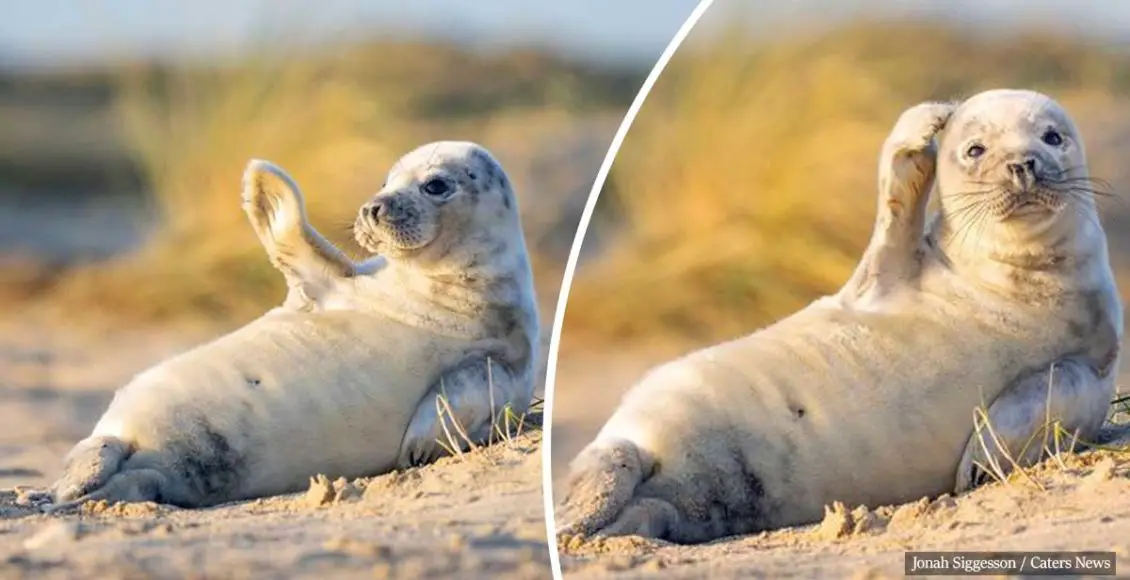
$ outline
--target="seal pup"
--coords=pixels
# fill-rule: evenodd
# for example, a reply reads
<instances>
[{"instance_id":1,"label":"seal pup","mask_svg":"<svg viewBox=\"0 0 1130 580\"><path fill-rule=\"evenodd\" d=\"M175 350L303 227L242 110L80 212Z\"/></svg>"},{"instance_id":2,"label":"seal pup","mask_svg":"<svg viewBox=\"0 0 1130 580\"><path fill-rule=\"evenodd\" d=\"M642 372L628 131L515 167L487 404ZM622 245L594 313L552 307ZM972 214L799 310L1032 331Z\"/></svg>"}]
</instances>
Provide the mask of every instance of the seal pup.
<instances>
[{"instance_id":1,"label":"seal pup","mask_svg":"<svg viewBox=\"0 0 1130 580\"><path fill-rule=\"evenodd\" d=\"M539 330L537 307L527 249L520 223L517 202L509 177L487 149L470 142L438 142L419 147L398 161L390 172L384 190L401 180L425 195L378 196L361 208L353 225L355 240L375 256L356 264L316 232L309 223L299 188L283 170L265 161L252 161L244 177L244 208L271 261L283 274L290 291L281 309L303 311L334 309L367 309L366 302L378 296L386 304L397 304L401 292L449 296L435 301L449 312L476 312L484 301L480 294L485 292L496 305L489 327L478 332L505 334L518 348L508 355L511 376L494 376L498 363L468 367L434 384L420 404L406 432L398 466L403 468L430 462L450 451L437 443L444 434L437 398L444 395L454 420L467 427L475 444L487 440L494 423L488 418L508 408L519 415L527 410L532 399ZM463 247L451 247L451 237L432 245L439 229L462 230L473 227L464 214L429 214L431 206L448 204L449 197L487 214L476 219L504 222L467 234ZM422 266L425 276L385 275L374 286L368 280L394 258L413 256L412 263ZM434 324L435 314L426 308L413 315L419 325ZM503 205L477 205L484 192ZM463 160L468 168L451 167L450 159ZM466 194L456 198L456 185ZM356 291L364 297L358 302L353 296Z\"/></svg>"},{"instance_id":2,"label":"seal pup","mask_svg":"<svg viewBox=\"0 0 1130 580\"><path fill-rule=\"evenodd\" d=\"M874 235L855 273L841 291L749 336L701 350L653 369L632 388L597 436L572 462L557 514L561 534L642 535L686 543L818 521L826 504L888 505L967 488L976 483L978 453L999 453L973 426L974 410L985 407L997 433L1023 465L1039 458L1043 449L1021 452L1021 443L1043 428L1049 415L1084 439L1094 434L1107 415L1122 332L1122 314L1079 132L1066 112L1051 98L1031 91L995 90L976 95L961 103L924 103L903 112L883 146L879 166L879 208ZM926 204L936 180L939 210L926 227Z\"/></svg>"},{"instance_id":3,"label":"seal pup","mask_svg":"<svg viewBox=\"0 0 1130 580\"><path fill-rule=\"evenodd\" d=\"M539 330L531 274L515 196L504 170L484 148L468 142L438 142L418 148L397 161L380 192L360 209L353 228L359 243L379 256L355 264L314 230L307 219L303 197L294 181L279 168L265 161L252 160L244 175L243 207L271 262L283 273L289 288L286 302L238 330L162 362L139 375L119 391L89 437L78 443L65 460L64 475L51 487L56 509L90 500L155 501L191 508L300 490L314 474L349 477L372 475L433 460L447 452L440 442L444 421L458 421L474 443L487 440L496 415L508 406L519 414L529 407ZM439 416L437 398L445 394L452 416Z\"/></svg>"}]
</instances>

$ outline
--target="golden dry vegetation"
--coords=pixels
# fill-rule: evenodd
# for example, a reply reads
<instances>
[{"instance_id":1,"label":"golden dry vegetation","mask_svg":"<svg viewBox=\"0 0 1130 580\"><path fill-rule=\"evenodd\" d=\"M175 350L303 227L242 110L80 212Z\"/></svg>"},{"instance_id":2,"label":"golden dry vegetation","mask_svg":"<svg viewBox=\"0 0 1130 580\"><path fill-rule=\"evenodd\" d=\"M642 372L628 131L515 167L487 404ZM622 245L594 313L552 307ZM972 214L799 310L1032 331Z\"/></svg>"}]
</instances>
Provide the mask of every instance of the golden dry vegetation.
<instances>
[{"instance_id":1,"label":"golden dry vegetation","mask_svg":"<svg viewBox=\"0 0 1130 580\"><path fill-rule=\"evenodd\" d=\"M315 53L272 47L271 56L214 65L138 63L80 77L85 86L103 84L112 94L107 106L75 116L104 130L82 159L98 158L99 150L123 148L159 220L154 232L137 249L103 261L44 268L32 275L2 272L8 307L37 303L74 314L105 314L122 323L162 322L193 317L235 323L282 299L282 278L270 267L239 207L240 175L249 158L266 158L286 168L304 189L314 225L353 254L358 254L347 229L362 201L376 191L394 160L415 146L437 139L470 139L484 144L502 160L517 187L542 300L553 304L563 268L560 236L573 230L579 215L575 198L586 195L605 147L645 71L601 68L573 63L531 49L481 54L449 46L410 42L376 42ZM55 144L45 141L43 157Z\"/></svg>"},{"instance_id":2,"label":"golden dry vegetation","mask_svg":"<svg viewBox=\"0 0 1130 580\"><path fill-rule=\"evenodd\" d=\"M587 243L600 243L600 252L581 264L572 289L563 332L563 348L602 341L701 343L740 335L790 313L824 293L833 292L846 280L869 236L875 208L875 170L879 147L900 111L922 100L958 98L984 89L1007 86L1039 89L1056 97L1072 111L1084 131L1094 176L1107 179L1119 193L1130 179L1118 150L1130 142L1130 119L1120 95L1130 86L1130 57L1035 30L1009 37L979 37L944 27L911 22L860 23L775 43L759 42L732 32L678 53L654 89L625 140L597 208L600 224L587 233ZM1110 223L1126 205L1116 200L1105 208L1117 269L1128 271L1114 235Z\"/></svg>"}]
</instances>

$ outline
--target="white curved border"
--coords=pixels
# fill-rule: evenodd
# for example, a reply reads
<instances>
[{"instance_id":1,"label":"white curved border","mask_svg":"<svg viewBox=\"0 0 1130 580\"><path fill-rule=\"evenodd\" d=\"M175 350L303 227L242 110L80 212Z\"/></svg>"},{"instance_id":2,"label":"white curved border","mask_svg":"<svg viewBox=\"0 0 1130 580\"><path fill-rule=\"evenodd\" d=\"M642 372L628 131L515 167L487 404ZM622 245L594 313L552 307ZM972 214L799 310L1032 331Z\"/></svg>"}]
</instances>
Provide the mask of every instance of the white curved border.
<instances>
[{"instance_id":1,"label":"white curved border","mask_svg":"<svg viewBox=\"0 0 1130 580\"><path fill-rule=\"evenodd\" d=\"M581 247L596 204L611 168L627 133L657 80L674 54L714 0L701 0L667 46L648 76L623 119L598 172L586 202L566 265L556 309L549 348L545 389L545 410L543 423L542 486L547 534L553 579L562 580L553 510L551 449L552 442L554 395L558 353L562 326L572 282Z\"/></svg>"}]
</instances>

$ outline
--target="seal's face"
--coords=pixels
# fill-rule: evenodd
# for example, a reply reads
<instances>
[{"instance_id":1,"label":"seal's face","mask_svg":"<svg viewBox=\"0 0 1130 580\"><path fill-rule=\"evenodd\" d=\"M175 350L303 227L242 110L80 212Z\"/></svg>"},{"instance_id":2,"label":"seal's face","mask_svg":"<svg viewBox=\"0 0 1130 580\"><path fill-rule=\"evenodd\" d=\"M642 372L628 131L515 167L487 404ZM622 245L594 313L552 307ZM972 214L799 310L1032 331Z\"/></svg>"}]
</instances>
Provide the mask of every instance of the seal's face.
<instances>
[{"instance_id":1,"label":"seal's face","mask_svg":"<svg viewBox=\"0 0 1130 580\"><path fill-rule=\"evenodd\" d=\"M434 254L438 256L463 243L472 235L489 235L492 229L505 229L510 226L503 219L516 211L509 181L500 166L486 150L474 144L465 142L439 142L422 146L403 157L393 167L382 190L360 209L353 227L355 238L361 246L372 252L395 257L411 255Z\"/></svg>"},{"instance_id":2,"label":"seal's face","mask_svg":"<svg viewBox=\"0 0 1130 580\"><path fill-rule=\"evenodd\" d=\"M960 222L989 219L999 222L1045 221L1059 217L1065 208L1090 198L1091 182L1088 178L1082 141L1074 124L1063 109L1051 98L1031 91L995 90L979 94L962 103L948 123L942 137L938 165L938 177L941 204L948 215Z\"/></svg>"}]
</instances>

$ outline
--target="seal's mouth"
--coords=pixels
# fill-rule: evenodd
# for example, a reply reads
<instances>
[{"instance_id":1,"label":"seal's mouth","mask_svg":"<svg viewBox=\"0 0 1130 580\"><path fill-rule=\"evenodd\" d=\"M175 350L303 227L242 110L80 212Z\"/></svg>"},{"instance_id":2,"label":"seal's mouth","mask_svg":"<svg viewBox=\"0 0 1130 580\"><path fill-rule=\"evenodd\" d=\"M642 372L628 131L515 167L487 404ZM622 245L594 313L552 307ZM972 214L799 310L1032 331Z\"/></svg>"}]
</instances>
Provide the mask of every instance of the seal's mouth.
<instances>
[{"instance_id":1,"label":"seal's mouth","mask_svg":"<svg viewBox=\"0 0 1130 580\"><path fill-rule=\"evenodd\" d=\"M421 250L432 242L438 236L438 225L432 213L425 210L415 203L399 196L380 196L361 208L352 226L354 238L363 248L373 253L392 252L400 254Z\"/></svg>"},{"instance_id":2,"label":"seal's mouth","mask_svg":"<svg viewBox=\"0 0 1130 580\"><path fill-rule=\"evenodd\" d=\"M353 225L354 240L366 250L375 253L387 252L392 249L402 253L420 250L428 245L434 236L427 236L424 228L415 223L406 223L374 222L360 215Z\"/></svg>"},{"instance_id":3,"label":"seal's mouth","mask_svg":"<svg viewBox=\"0 0 1130 580\"><path fill-rule=\"evenodd\" d=\"M986 183L988 198L994 214L1000 219L1006 219L1032 216L1041 217L1051 216L1061 212L1070 205L1080 202L1094 195L1096 182L1080 175L1079 167L1060 169L1057 165L1032 154L1012 158L994 168L996 184Z\"/></svg>"},{"instance_id":4,"label":"seal's mouth","mask_svg":"<svg viewBox=\"0 0 1130 580\"><path fill-rule=\"evenodd\" d=\"M1018 183L1012 179L993 182L975 183L969 190L951 194L948 212L952 218L963 223L979 222L984 219L991 219L995 221L1007 221L1015 219L1029 220L1034 219L1041 221L1057 217L1073 207L1078 211L1086 212L1096 196L1112 196L1096 183L1102 183L1089 178L1067 179L1059 180L1041 177L1025 183Z\"/></svg>"},{"instance_id":5,"label":"seal's mouth","mask_svg":"<svg viewBox=\"0 0 1130 580\"><path fill-rule=\"evenodd\" d=\"M354 239L358 244L368 252L376 254L380 253L381 246L380 239L374 235L372 226L359 215L352 224L351 229Z\"/></svg>"},{"instance_id":6,"label":"seal's mouth","mask_svg":"<svg viewBox=\"0 0 1130 580\"><path fill-rule=\"evenodd\" d=\"M1038 180L1020 186L1014 183L1005 186L1003 194L1005 198L1000 214L1003 218L1054 214L1063 210L1067 206L1068 198L1054 189L1047 187L1043 180Z\"/></svg>"}]
</instances>

